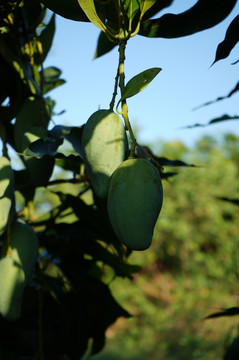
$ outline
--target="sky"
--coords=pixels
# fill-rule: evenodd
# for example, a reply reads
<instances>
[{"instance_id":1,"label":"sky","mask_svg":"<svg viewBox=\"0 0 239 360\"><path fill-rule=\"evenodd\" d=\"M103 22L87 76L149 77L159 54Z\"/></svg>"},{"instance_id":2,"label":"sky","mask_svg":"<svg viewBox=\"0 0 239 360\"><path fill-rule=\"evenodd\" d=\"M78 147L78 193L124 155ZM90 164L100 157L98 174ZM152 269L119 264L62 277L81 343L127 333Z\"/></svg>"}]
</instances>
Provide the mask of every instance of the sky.
<instances>
[{"instance_id":1,"label":"sky","mask_svg":"<svg viewBox=\"0 0 239 360\"><path fill-rule=\"evenodd\" d=\"M226 30L230 23L239 12L238 2L230 15L220 24L210 29L193 35L175 39L148 38L136 35L127 42L126 52L125 69L126 82L140 72L153 67L159 67L163 69L157 76L142 92L127 100L130 121L133 128L137 133L137 139L142 145L179 140L188 146L192 146L202 135L209 135L220 139L225 132L233 132L239 135L239 120L229 121L205 127L185 128L196 123L206 124L211 120L226 114L233 116L239 114L238 93L226 100L196 110L192 109L221 96L224 96L232 90L238 81L238 65L231 65L238 57L238 44L232 51L229 57L216 63L211 67L214 60L217 46L224 38ZM55 111L60 112L65 109L65 114L53 117L55 124L62 124L72 126L79 126L85 123L92 113L99 109L108 108L112 97L118 61L118 51L115 47L111 52L97 59L93 60L94 55L100 30L91 23L76 22L57 16L56 21L56 30L53 46L45 62L45 67L54 66L62 70L62 78L66 80L65 84L54 90L49 94L57 103ZM176 14L188 9L197 2L193 0L175 0L173 5L159 14L171 12Z\"/></svg>"}]
</instances>

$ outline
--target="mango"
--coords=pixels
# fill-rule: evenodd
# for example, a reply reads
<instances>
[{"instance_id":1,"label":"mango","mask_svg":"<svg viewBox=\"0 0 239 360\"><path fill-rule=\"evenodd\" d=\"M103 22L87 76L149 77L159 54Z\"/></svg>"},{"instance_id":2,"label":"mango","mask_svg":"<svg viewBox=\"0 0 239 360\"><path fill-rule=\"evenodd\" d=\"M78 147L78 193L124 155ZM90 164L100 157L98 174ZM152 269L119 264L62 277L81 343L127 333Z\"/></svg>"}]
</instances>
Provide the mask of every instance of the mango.
<instances>
[{"instance_id":1,"label":"mango","mask_svg":"<svg viewBox=\"0 0 239 360\"><path fill-rule=\"evenodd\" d=\"M144 159L128 159L119 166L112 175L108 191L107 206L109 218L113 229L119 240L129 248L135 250L145 250L151 245L155 225L162 207L163 197L163 191L161 179L159 173L153 165L148 161Z\"/></svg>"},{"instance_id":2,"label":"mango","mask_svg":"<svg viewBox=\"0 0 239 360\"><path fill-rule=\"evenodd\" d=\"M3 256L0 261L0 312L2 316L9 320L14 321L20 318L21 314L21 307L23 294L25 286L27 285L31 277L34 265L37 259L38 251L38 239L32 228L28 224L18 222L13 225L10 231L9 245L4 244L3 251Z\"/></svg>"},{"instance_id":3,"label":"mango","mask_svg":"<svg viewBox=\"0 0 239 360\"><path fill-rule=\"evenodd\" d=\"M82 135L81 146L82 144L82 154L86 169L87 175L95 192L100 198L104 198L107 196L107 192L111 175L122 162L126 159L128 151L128 142L124 126L119 116L111 110L106 110L102 109L97 111L91 115L84 127Z\"/></svg>"}]
</instances>

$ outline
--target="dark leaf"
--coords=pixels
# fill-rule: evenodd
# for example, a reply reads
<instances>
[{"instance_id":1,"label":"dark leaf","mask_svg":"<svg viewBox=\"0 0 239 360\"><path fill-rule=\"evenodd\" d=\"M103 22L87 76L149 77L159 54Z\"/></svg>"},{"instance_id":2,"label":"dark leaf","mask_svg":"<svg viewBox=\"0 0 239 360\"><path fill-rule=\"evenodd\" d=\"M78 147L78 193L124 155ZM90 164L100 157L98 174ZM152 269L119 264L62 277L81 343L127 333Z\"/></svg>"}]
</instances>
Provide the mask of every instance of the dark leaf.
<instances>
[{"instance_id":1,"label":"dark leaf","mask_svg":"<svg viewBox=\"0 0 239 360\"><path fill-rule=\"evenodd\" d=\"M231 307L233 308L229 308L209 315L204 319L209 319L218 317L229 316L239 315L239 307Z\"/></svg>"},{"instance_id":2,"label":"dark leaf","mask_svg":"<svg viewBox=\"0 0 239 360\"><path fill-rule=\"evenodd\" d=\"M143 16L143 21L148 19L154 16L160 11L169 6L173 3L173 0L164 0L158 1L156 0L152 6L147 10Z\"/></svg>"},{"instance_id":3,"label":"dark leaf","mask_svg":"<svg viewBox=\"0 0 239 360\"><path fill-rule=\"evenodd\" d=\"M231 23L228 28L224 39L218 46L217 48L216 55L215 59L212 65L216 62L229 56L229 55L231 51L239 41L239 15L237 15Z\"/></svg>"},{"instance_id":4,"label":"dark leaf","mask_svg":"<svg viewBox=\"0 0 239 360\"><path fill-rule=\"evenodd\" d=\"M225 115L222 116L218 118L216 118L212 120L207 124L202 124L196 123L198 124L190 125L182 128L187 128L204 127L215 123L224 121L237 120L239 119L239 115L231 116L225 114Z\"/></svg>"},{"instance_id":5,"label":"dark leaf","mask_svg":"<svg viewBox=\"0 0 239 360\"><path fill-rule=\"evenodd\" d=\"M55 14L53 14L49 22L46 26L42 31L39 37L39 39L42 45L42 51L43 53L41 54L38 52L37 51L35 60L36 64L41 65L45 59L47 55L50 50L55 32Z\"/></svg>"},{"instance_id":6,"label":"dark leaf","mask_svg":"<svg viewBox=\"0 0 239 360\"><path fill-rule=\"evenodd\" d=\"M42 0L42 3L48 8L52 11L61 16L68 19L76 21L80 21L87 22L89 21L87 17L79 5L77 0Z\"/></svg>"},{"instance_id":7,"label":"dark leaf","mask_svg":"<svg viewBox=\"0 0 239 360\"><path fill-rule=\"evenodd\" d=\"M221 197L217 197L217 199L224 201L229 202L238 206L239 206L239 198L233 198Z\"/></svg>"},{"instance_id":8,"label":"dark leaf","mask_svg":"<svg viewBox=\"0 0 239 360\"><path fill-rule=\"evenodd\" d=\"M109 40L108 38L102 30L101 32L98 39L97 47L96 51L94 55L94 59L98 58L99 57L104 55L113 49L117 44Z\"/></svg>"},{"instance_id":9,"label":"dark leaf","mask_svg":"<svg viewBox=\"0 0 239 360\"><path fill-rule=\"evenodd\" d=\"M63 143L63 139L58 139L50 137L46 138L48 139L40 139L30 144L27 149L24 153L25 155L32 156L39 158L44 157L42 156L48 155L54 157L57 153L57 148Z\"/></svg>"},{"instance_id":10,"label":"dark leaf","mask_svg":"<svg viewBox=\"0 0 239 360\"><path fill-rule=\"evenodd\" d=\"M207 106L213 104L217 102L228 98L232 96L235 92L239 91L239 81L234 88L228 93L228 95L220 97L219 97L215 100L214 101L210 101L206 103L195 108L194 110L196 110L204 106Z\"/></svg>"},{"instance_id":11,"label":"dark leaf","mask_svg":"<svg viewBox=\"0 0 239 360\"><path fill-rule=\"evenodd\" d=\"M160 165L165 166L183 166L190 167L194 167L196 166L192 164L188 164L183 161L179 160L170 160L166 158L162 157L157 157L156 159L159 163Z\"/></svg>"},{"instance_id":12,"label":"dark leaf","mask_svg":"<svg viewBox=\"0 0 239 360\"><path fill-rule=\"evenodd\" d=\"M192 8L180 14L166 14L159 18L146 20L142 23L139 34L143 36L152 37L175 38L190 35L203 30L213 27L225 19L233 9L237 1L238 0L198 0L196 4Z\"/></svg>"}]
</instances>

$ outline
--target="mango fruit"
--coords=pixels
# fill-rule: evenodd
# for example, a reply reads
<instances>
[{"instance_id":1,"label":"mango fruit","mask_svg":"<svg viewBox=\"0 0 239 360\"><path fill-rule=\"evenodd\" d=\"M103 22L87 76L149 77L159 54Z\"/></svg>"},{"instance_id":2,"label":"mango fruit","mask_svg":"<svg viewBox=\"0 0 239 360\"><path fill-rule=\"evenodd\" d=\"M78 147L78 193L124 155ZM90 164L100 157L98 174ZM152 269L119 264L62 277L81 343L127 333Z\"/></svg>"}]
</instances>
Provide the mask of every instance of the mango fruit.
<instances>
[{"instance_id":1,"label":"mango fruit","mask_svg":"<svg viewBox=\"0 0 239 360\"><path fill-rule=\"evenodd\" d=\"M25 286L27 285L31 277L33 269L37 259L38 251L38 239L35 233L31 227L25 223L16 222L10 230L10 237L8 245L5 243L3 247L3 256L0 261L0 312L2 316L9 320L14 321L20 318L21 314L21 307L23 294Z\"/></svg>"},{"instance_id":2,"label":"mango fruit","mask_svg":"<svg viewBox=\"0 0 239 360\"><path fill-rule=\"evenodd\" d=\"M117 114L110 110L106 110L102 109L97 111L91 115L84 127L82 135L82 139L81 143L82 147L82 154L86 169L87 175L95 192L100 198L104 198L107 196L107 192L111 175L122 162L126 159L128 150L128 142L123 122Z\"/></svg>"},{"instance_id":3,"label":"mango fruit","mask_svg":"<svg viewBox=\"0 0 239 360\"><path fill-rule=\"evenodd\" d=\"M152 241L154 227L162 207L163 197L163 191L161 179L159 173L153 165L148 161L144 159L128 159L119 166L112 175L108 191L107 206L109 218L113 229L119 240L128 247L134 250L144 250L148 248Z\"/></svg>"}]
</instances>

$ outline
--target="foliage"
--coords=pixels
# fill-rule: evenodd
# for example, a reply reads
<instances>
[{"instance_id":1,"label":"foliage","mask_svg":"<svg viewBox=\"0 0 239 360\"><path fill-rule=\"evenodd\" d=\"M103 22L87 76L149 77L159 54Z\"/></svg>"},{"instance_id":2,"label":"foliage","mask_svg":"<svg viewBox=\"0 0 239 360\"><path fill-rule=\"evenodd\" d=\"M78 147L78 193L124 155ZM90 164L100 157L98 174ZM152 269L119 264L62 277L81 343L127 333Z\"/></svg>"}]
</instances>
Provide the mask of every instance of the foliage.
<instances>
[{"instance_id":1,"label":"foliage","mask_svg":"<svg viewBox=\"0 0 239 360\"><path fill-rule=\"evenodd\" d=\"M173 190L177 203L171 207L178 212L183 204L191 214L190 204L198 202L189 192L183 199L181 189L173 173L162 173L162 164L188 166L183 160L168 160L166 153L159 157L153 154L149 148L137 143L130 124L126 99L144 89L162 69L155 67L135 76L125 84L124 66L126 46L131 37L136 35L171 38L188 35L207 29L221 22L233 10L236 0L216 0L209 3L200 0L185 13L176 15L167 14L155 19L156 15L173 1L130 1L42 0L23 0L11 1L5 0L0 6L0 74L1 78L0 99L0 136L3 144L0 173L0 185L1 217L1 255L3 260L12 251L11 244L12 230L17 221L25 222L34 230L39 242L38 258L31 278L24 290L20 319L11 323L2 316L0 320L0 355L2 359L80 359L88 348L91 355L100 352L104 346L106 329L120 317L130 317L130 313L115 300L105 276L105 268L114 277L132 280L133 274L139 272L139 266L128 262L131 251L122 245L114 233L108 217L106 200L97 197L86 174L82 158L81 139L83 127L56 126L50 129L55 103L47 93L66 82L61 78L61 71L54 66L45 69L44 62L52 46L55 30L55 13L75 21L90 21L101 30L95 57L105 54L116 45L119 49L119 59L112 100L109 105L111 111L115 106L118 87L120 92L116 110L122 117L131 142L130 157L145 158L153 163L164 179L175 178ZM169 240L160 247L159 255L164 261L164 266L175 257L175 265L188 271L185 259L191 256L191 249L183 241L189 230L179 226L174 216L174 229L180 228L178 239L182 249L171 250L176 246ZM210 237L205 243L196 237L195 267L203 264L213 278L220 276L220 267L211 260L205 265L199 250L209 251L219 249L217 257L224 262L214 227L209 231ZM234 30L238 23L237 17L229 28L224 41L220 46L220 56L216 56L216 61L227 56L236 43ZM171 238L166 219L162 218L162 238ZM221 215L208 205L207 211L198 221L210 216ZM234 173L234 168L226 167L227 181ZM217 174L211 174L210 183L220 180ZM18 168L10 154L10 148L18 160ZM205 184L196 185L200 194ZM47 7L55 12L48 17ZM206 235L211 224L208 223L204 230ZM64 170L67 176L57 178ZM221 235L222 239L227 235L227 228ZM225 272L232 270L229 264ZM233 195L227 193L227 200ZM219 159L216 151L215 162ZM224 193L214 195L224 197ZM194 232L191 228L188 235ZM157 239L154 246L158 246Z\"/></svg>"}]
</instances>

